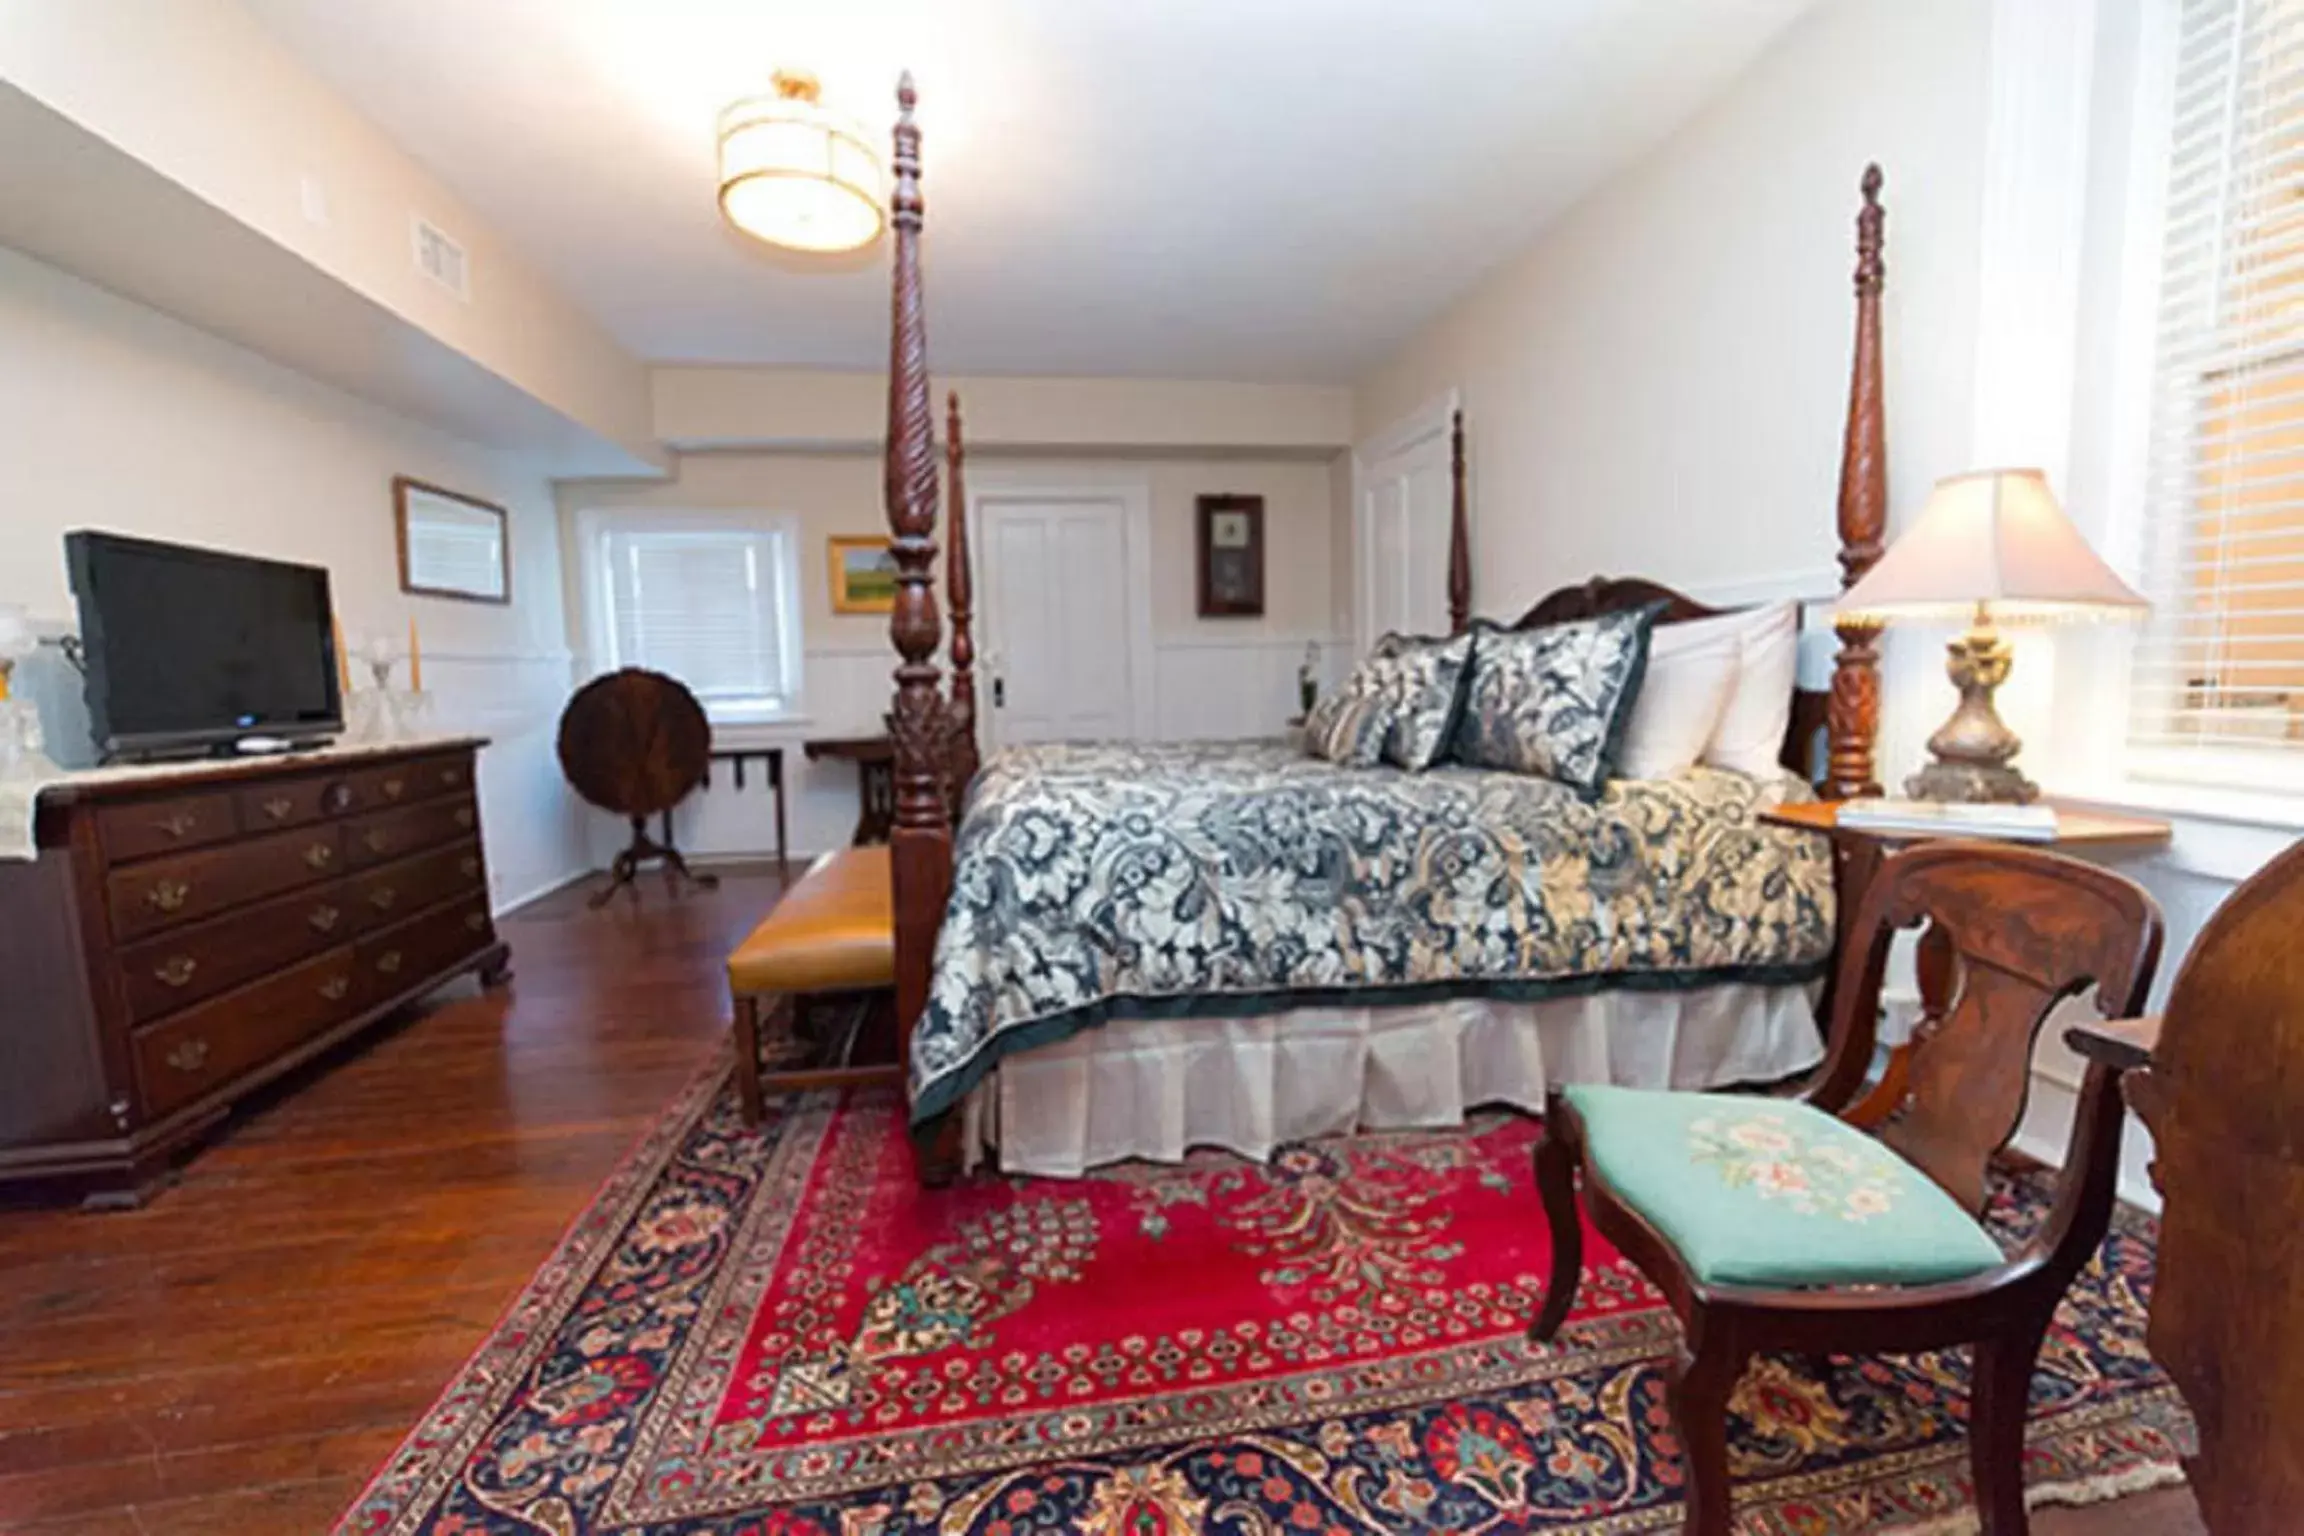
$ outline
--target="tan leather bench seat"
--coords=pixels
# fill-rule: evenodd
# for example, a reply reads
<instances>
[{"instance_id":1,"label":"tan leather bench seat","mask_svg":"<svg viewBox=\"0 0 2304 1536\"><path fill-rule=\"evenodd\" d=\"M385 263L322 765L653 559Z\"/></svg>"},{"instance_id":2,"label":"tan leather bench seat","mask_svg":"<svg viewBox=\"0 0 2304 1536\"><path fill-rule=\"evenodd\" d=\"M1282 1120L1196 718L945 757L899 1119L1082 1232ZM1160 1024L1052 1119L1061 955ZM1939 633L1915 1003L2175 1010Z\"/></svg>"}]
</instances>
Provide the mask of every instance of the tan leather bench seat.
<instances>
[{"instance_id":1,"label":"tan leather bench seat","mask_svg":"<svg viewBox=\"0 0 2304 1536\"><path fill-rule=\"evenodd\" d=\"M900 1064L846 1065L844 1055L836 1063L763 1074L760 1057L763 1035L779 1024L788 1029L794 1017L794 999L804 994L870 992L894 987L892 870L888 846L849 847L823 856L800 878L727 960L735 1013L736 1078L744 1120L752 1126L763 1122L765 1089L843 1086L901 1080Z\"/></svg>"},{"instance_id":2,"label":"tan leather bench seat","mask_svg":"<svg viewBox=\"0 0 2304 1536\"><path fill-rule=\"evenodd\" d=\"M892 880L889 850L885 845L846 848L820 857L727 960L731 989L736 995L854 990L893 986L894 954Z\"/></svg>"}]
</instances>

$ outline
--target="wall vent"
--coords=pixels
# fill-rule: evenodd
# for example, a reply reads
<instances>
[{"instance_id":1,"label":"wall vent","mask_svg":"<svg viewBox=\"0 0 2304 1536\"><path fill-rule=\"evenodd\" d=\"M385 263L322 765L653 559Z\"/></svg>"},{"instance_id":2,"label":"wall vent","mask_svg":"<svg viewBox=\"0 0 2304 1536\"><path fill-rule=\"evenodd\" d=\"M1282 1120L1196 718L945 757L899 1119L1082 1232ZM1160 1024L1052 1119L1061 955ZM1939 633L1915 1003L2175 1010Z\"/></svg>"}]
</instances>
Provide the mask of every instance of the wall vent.
<instances>
[{"instance_id":1,"label":"wall vent","mask_svg":"<svg viewBox=\"0 0 2304 1536\"><path fill-rule=\"evenodd\" d=\"M422 217L414 216L412 224L414 263L423 275L465 301L470 299L468 256L464 248L445 232Z\"/></svg>"}]
</instances>

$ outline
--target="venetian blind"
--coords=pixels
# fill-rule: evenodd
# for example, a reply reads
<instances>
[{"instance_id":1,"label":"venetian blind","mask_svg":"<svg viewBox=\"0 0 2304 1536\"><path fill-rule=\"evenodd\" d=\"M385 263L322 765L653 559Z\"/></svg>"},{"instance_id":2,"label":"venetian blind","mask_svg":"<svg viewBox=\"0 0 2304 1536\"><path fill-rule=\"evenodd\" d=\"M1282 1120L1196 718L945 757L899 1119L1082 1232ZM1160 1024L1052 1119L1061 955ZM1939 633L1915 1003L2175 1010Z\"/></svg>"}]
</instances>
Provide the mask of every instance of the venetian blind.
<instances>
[{"instance_id":1,"label":"venetian blind","mask_svg":"<svg viewBox=\"0 0 2304 1536\"><path fill-rule=\"evenodd\" d=\"M699 528L651 527L645 517L601 530L598 565L614 665L645 667L680 679L715 716L770 716L792 711L797 704L797 585L792 536L785 529L730 526Z\"/></svg>"},{"instance_id":2,"label":"venetian blind","mask_svg":"<svg viewBox=\"0 0 2304 1536\"><path fill-rule=\"evenodd\" d=\"M2177 58L2143 562L2146 592L2155 606L2138 655L2131 738L2179 776L2216 764L2204 777L2293 781L2304 723L2304 0L2183 0Z\"/></svg>"}]
</instances>

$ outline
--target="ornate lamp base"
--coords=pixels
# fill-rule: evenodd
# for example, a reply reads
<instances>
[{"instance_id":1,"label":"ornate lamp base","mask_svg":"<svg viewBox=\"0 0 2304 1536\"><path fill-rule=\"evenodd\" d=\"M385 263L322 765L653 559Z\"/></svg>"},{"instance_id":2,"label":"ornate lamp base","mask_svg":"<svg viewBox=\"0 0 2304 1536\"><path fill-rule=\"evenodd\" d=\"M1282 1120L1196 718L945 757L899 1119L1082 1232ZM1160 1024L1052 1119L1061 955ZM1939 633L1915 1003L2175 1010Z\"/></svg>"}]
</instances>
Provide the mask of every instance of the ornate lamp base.
<instances>
[{"instance_id":1,"label":"ornate lamp base","mask_svg":"<svg viewBox=\"0 0 2304 1536\"><path fill-rule=\"evenodd\" d=\"M1944 802L2029 803L2038 797L2038 788L2011 764L2022 743L1997 715L1993 702L1994 691L2008 676L2013 659L2010 651L1981 609L1970 631L1949 645L1947 671L1960 694L1959 706L1927 742L1935 761L1906 781L1906 792L1914 798Z\"/></svg>"}]
</instances>

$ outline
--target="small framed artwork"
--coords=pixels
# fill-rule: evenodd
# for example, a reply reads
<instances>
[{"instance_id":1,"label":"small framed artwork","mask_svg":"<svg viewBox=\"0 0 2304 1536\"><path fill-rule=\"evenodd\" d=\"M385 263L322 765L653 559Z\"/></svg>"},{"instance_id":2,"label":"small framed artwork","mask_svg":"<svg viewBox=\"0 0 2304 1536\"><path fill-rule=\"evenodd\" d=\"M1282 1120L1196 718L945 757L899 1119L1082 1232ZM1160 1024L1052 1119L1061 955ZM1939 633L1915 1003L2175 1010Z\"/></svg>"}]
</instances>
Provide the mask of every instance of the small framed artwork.
<instances>
[{"instance_id":1,"label":"small framed artwork","mask_svg":"<svg viewBox=\"0 0 2304 1536\"><path fill-rule=\"evenodd\" d=\"M1209 494L1197 497L1198 611L1201 617L1261 617L1264 612L1264 500L1262 496Z\"/></svg>"},{"instance_id":2,"label":"small framed artwork","mask_svg":"<svg viewBox=\"0 0 2304 1536\"><path fill-rule=\"evenodd\" d=\"M842 614L882 614L892 612L897 589L896 570L888 536L834 536L829 539L829 572L832 610Z\"/></svg>"},{"instance_id":3,"label":"small framed artwork","mask_svg":"<svg viewBox=\"0 0 2304 1536\"><path fill-rule=\"evenodd\" d=\"M503 506L403 476L392 480L401 589L408 594L498 604L510 603L508 517Z\"/></svg>"}]
</instances>

